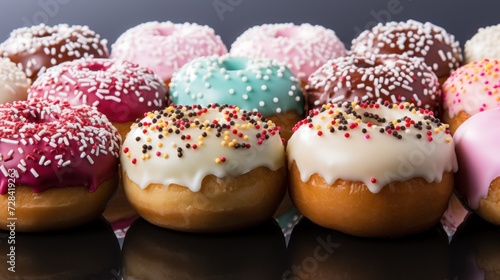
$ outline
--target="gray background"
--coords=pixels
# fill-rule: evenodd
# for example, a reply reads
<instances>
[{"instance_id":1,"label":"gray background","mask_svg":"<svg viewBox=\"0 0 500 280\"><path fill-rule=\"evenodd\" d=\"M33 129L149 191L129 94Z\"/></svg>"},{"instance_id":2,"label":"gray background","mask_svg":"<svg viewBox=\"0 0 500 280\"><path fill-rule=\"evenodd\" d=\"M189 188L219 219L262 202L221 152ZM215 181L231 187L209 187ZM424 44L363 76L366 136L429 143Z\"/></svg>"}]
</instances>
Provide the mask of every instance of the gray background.
<instances>
[{"instance_id":1,"label":"gray background","mask_svg":"<svg viewBox=\"0 0 500 280\"><path fill-rule=\"evenodd\" d=\"M475 33L479 27L500 23L500 1L496 0L461 1L443 0L339 0L333 1L315 0L166 0L52 0L0 0L0 41L5 40L13 28L41 23L52 25L59 23L80 24L88 25L103 37L109 39L110 46L123 31L142 22L154 20L163 21L170 20L174 22L194 22L212 26L225 42L229 46L239 34L251 26L266 23L286 22L319 24L335 30L340 39L347 45L360 31L381 21L414 19L422 21L430 21L443 27L456 36L462 44Z\"/></svg>"}]
</instances>

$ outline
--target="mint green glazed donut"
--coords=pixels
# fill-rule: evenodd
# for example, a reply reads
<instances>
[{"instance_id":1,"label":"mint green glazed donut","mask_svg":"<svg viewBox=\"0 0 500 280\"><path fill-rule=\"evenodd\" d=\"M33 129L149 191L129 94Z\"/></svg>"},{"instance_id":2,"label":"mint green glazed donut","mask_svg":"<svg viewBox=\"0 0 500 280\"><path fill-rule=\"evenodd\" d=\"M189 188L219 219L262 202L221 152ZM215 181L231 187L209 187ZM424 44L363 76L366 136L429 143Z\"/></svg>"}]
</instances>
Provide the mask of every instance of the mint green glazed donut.
<instances>
[{"instance_id":1,"label":"mint green glazed donut","mask_svg":"<svg viewBox=\"0 0 500 280\"><path fill-rule=\"evenodd\" d=\"M264 117L292 111L296 111L301 116L304 112L304 96L298 80L290 70L283 64L271 59L234 57L229 55L223 56L212 56L198 58L186 64L174 74L170 84L171 100L173 104L188 105L200 105L205 106L212 103L227 104L234 105L246 110L259 111Z\"/></svg>"}]
</instances>

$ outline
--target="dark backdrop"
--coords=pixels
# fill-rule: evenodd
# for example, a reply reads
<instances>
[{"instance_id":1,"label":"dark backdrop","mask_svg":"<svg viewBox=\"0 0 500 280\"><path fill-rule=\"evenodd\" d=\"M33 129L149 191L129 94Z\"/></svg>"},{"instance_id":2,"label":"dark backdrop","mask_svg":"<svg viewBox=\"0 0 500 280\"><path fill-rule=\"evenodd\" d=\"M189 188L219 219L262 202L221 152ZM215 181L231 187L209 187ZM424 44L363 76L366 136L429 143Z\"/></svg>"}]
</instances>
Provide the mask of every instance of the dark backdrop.
<instances>
[{"instance_id":1,"label":"dark backdrop","mask_svg":"<svg viewBox=\"0 0 500 280\"><path fill-rule=\"evenodd\" d=\"M413 19L432 22L443 27L456 36L462 44L475 33L479 27L500 23L500 1L496 0L459 1L453 0L340 0L332 1L318 0L135 0L0 0L0 41L5 40L12 29L39 23L45 23L51 25L59 23L82 24L88 25L111 43L125 30L140 23L153 20L163 21L170 20L174 22L195 22L212 26L228 46L242 32L250 26L265 23L285 22L321 24L336 31L341 40L348 44L362 30L380 21Z\"/></svg>"}]
</instances>

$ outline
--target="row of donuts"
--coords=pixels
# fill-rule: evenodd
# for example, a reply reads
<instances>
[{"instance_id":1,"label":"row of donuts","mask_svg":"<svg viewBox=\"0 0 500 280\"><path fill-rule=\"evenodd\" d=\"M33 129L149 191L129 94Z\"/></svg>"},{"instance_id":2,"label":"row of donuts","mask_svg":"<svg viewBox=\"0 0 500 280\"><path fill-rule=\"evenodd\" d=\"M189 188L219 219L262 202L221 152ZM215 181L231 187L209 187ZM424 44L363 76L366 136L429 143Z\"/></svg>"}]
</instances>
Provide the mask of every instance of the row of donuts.
<instances>
[{"instance_id":1,"label":"row of donuts","mask_svg":"<svg viewBox=\"0 0 500 280\"><path fill-rule=\"evenodd\" d=\"M275 201L280 201L284 187L268 187L267 184L277 186L282 185L284 175L270 176L261 169L255 174L248 174L250 170L255 170L262 166L266 167L274 173L283 173L283 155L280 155L278 127L254 110L263 111L271 104L280 104L272 106L270 112L281 115L280 119L284 121L282 127L291 129L297 123L296 131L303 127L313 128L315 136L323 136L323 128L327 128L330 134L344 130L349 132L343 133L343 138L352 140L358 131L364 134L363 139L367 140L378 137L368 133L377 130L383 135L388 134L395 139L401 140L405 135L399 133L400 129L410 135L414 134L417 139L421 139L423 134L418 131L424 130L424 137L428 142L432 142L433 137L441 140L439 144L452 142L451 138L447 137L447 129L438 119L434 118L431 110L425 109L419 110L412 105L405 103L399 106L386 103L382 105L369 102L349 103L340 103L336 105L323 105L302 122L299 121L303 112L303 105L304 99L300 92L299 80L283 65L277 62L264 59L249 59L223 56L217 57L202 58L189 63L176 75L179 79L172 79L172 96L185 94L194 100L194 104L200 104L200 99L204 97L216 98L218 92L227 92L227 96L233 95L242 100L251 100L250 105L242 105L232 100L228 101L210 100L203 106L172 106L162 109L166 105L161 101L165 99L161 89L165 85L156 76L149 79L132 78L133 82L123 82L123 77L117 76L115 72L110 76L103 75L116 64L122 64L118 68L122 71L133 69L126 76L131 73L142 73L148 71L122 62L94 59L82 61L69 62L59 67L53 67L43 75L44 79L37 80L30 91L34 96L38 94L46 98L63 99L68 96L74 97L70 101L76 100L77 104L81 103L80 99L86 103L95 105L99 110L107 115L99 106L107 100L117 102L124 97L132 96L129 91L137 96L140 103L144 103L148 106L155 105L161 109L156 111L152 108L138 109L143 113L150 110L143 120L138 120L132 125L133 133L135 127L135 138L129 135L125 140L122 151L122 163L124 167L124 178L131 179L130 174L135 173L137 177L129 181L133 183L132 187L139 186L146 189L149 185L161 182L166 185L178 184L182 186L190 185L192 190L198 190L194 196L199 202L213 197L214 189L207 189L208 193L200 192L201 188L200 182L208 175L215 175L220 178L227 174L234 175L246 174L248 178L267 178L266 183L252 182L262 187L256 194L263 195L272 192L266 207L260 207L264 213L258 220L260 221L275 210ZM435 158L429 157L426 162L437 158L439 163L437 168L431 169L431 165L423 164L424 168L413 168L419 171L403 178L413 178L415 174L426 178L430 183L436 180L441 182L440 178L444 173L457 170L451 155L453 148L451 144L447 148L439 149L440 153L436 153ZM154 213L149 220L158 220L154 223L173 228L177 227L168 220L165 224L164 216L174 215L163 210L160 216L157 211L170 202L161 201L156 205L150 202L151 197L162 197L150 191L150 197L143 201L136 202L134 206L141 213ZM224 228L223 223L217 222L212 223L207 219L195 211L187 216L185 212L176 212L175 220L192 223L195 217L200 217L204 224L202 228L180 227L179 229L190 230L194 231L231 229L240 225L231 224L235 219L228 219L224 222L229 224L229 228ZM383 172L397 170L400 166L394 165L392 161L388 170L379 169L371 172L370 177L358 179L369 185L375 186L378 178L379 184L392 182L383 179ZM407 228L401 231L395 231L390 227L376 222L374 217L375 227L383 227L391 232L375 233L362 233L366 227L359 232L352 232L358 235L397 235L406 234L416 230ZM122 102L130 105L124 108L117 108L116 104L103 106L123 116L138 104ZM263 162L246 160L242 164L242 154L234 151L243 150L248 151L243 156L251 156L256 159L271 160L271 162ZM142 90L151 88L156 100L145 102ZM54 156L53 162L60 162L58 168L68 167L74 168L71 161L55 158L58 154ZM188 152L193 150L200 151L203 146L215 145L211 151L213 155ZM334 123L318 123L312 127L314 115L321 115L320 122L327 118L335 119ZM2 138L8 140L5 136L12 136L12 138L25 137L11 132L19 131L19 126L13 126L10 133L5 131ZM411 59L395 55L389 55L382 58L398 62ZM400 69L418 69L424 71L429 69L424 66L417 66L406 64ZM14 154L14 158L18 154L15 150L6 148L4 161ZM194 197L188 196L182 209L190 209ZM395 84L399 80L381 79L379 85ZM47 158L38 151L35 161L45 163ZM416 133L410 129L402 129L396 124L403 121L407 122L405 126L415 128ZM323 153L315 141L303 140L304 142L313 144L311 148ZM448 190L441 197L449 196L451 183L446 181L443 188ZM38 99L33 99L28 107L35 109L37 103L44 103ZM430 224L435 223L436 217L441 214L432 213L433 219L426 215L421 215L431 220ZM394 144L406 152L411 151L406 144ZM154 159L169 159L170 168L165 168L165 164ZM129 138L143 145L137 150L131 150L140 146L136 143L126 145ZM220 155L216 146L225 146L229 148ZM220 167L211 167L205 163L208 158ZM184 172L185 179L178 181L170 181ZM241 207L253 208L255 213L255 204L250 205L238 202ZM322 173L317 170L307 170L306 174L312 175ZM64 144L64 137L55 137L58 143L53 145ZM215 132L215 140L204 141L210 134ZM268 93L285 92L287 96L275 96ZM373 147L369 147L367 153L361 155L369 158ZM160 34L169 35L172 30L161 30ZM215 101L224 104L235 104L239 106L215 105ZM19 111L19 107L7 108L9 112ZM174 151L161 151L162 146L174 149ZM343 148L353 144L341 143L337 148ZM182 90L178 89L181 82L188 84ZM437 212L441 211L442 203L436 203ZM201 89L194 89L190 88L201 82ZM182 131L195 128L191 134L186 134ZM282 116L291 111L293 114L292 118ZM53 135L64 133L57 130L50 131ZM300 150L299 155L307 154L309 150ZM229 84L223 80L237 81L237 84ZM391 142L384 138L380 138L377 142ZM140 192L132 196L143 199ZM271 143L263 149L259 148L264 143ZM27 167L21 163L22 168L13 168L21 171ZM413 141L406 141L411 147L415 147ZM165 169L172 170L171 175L165 174ZM423 63L419 60L413 59L413 64ZM360 165L360 161L352 160L352 164ZM95 92L93 101L88 92ZM2 170L11 170L6 163ZM368 169L373 169L374 164L368 164ZM177 134L179 139L167 138L173 136ZM151 209L143 209L147 205L152 205ZM236 188L230 184L226 188L232 189ZM38 174L37 170L30 172L34 175ZM426 76L417 71L417 76ZM330 174L330 181L336 178ZM349 74L354 70L344 70ZM365 79L371 80L369 73ZM125 124L126 132L130 124ZM210 208L208 203L200 203ZM377 192L375 187L369 191ZM96 154L90 148L89 153ZM405 82L400 82L404 89ZM214 94L207 91L214 89ZM186 101L179 104L190 104ZM330 154L338 154L337 150ZM147 136L153 133L155 137ZM289 151L295 149L289 146ZM186 74L181 73L185 68ZM50 108L52 105L43 104ZM244 121L239 124L238 119ZM225 188L222 192L229 192ZM401 79L406 77L395 76ZM345 175L340 173L339 178ZM17 141L15 138L9 142ZM59 106L54 111L59 111ZM291 34L297 34L290 30ZM430 73L431 81L433 73ZM282 106L280 102L286 102ZM235 212L227 214L231 216ZM251 223L257 223L254 219ZM249 139L255 141L250 143ZM243 199L249 200L247 196ZM135 81L140 79L140 83ZM9 127L7 122L5 127ZM247 164L251 162L253 166Z\"/></svg>"}]
</instances>

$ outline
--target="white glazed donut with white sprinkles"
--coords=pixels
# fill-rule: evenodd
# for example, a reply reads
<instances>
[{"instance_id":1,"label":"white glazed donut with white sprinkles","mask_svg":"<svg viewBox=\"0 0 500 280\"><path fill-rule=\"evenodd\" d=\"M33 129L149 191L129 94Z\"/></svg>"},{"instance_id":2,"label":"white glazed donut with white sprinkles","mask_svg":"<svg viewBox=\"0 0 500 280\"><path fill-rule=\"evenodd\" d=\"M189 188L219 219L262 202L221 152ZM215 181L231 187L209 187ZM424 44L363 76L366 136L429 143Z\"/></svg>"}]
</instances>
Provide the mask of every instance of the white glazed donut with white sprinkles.
<instances>
[{"instance_id":1,"label":"white glazed donut with white sprinkles","mask_svg":"<svg viewBox=\"0 0 500 280\"><path fill-rule=\"evenodd\" d=\"M6 58L0 58L0 104L2 104L19 100L25 100L27 97L27 90L31 83L31 81L27 78L25 73L18 68L13 62Z\"/></svg>"}]
</instances>

